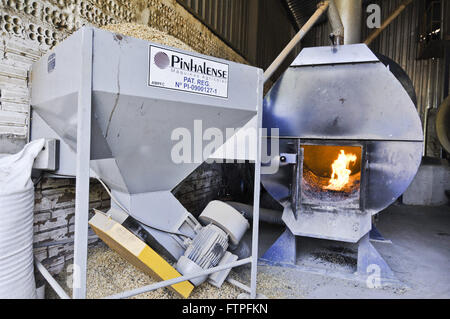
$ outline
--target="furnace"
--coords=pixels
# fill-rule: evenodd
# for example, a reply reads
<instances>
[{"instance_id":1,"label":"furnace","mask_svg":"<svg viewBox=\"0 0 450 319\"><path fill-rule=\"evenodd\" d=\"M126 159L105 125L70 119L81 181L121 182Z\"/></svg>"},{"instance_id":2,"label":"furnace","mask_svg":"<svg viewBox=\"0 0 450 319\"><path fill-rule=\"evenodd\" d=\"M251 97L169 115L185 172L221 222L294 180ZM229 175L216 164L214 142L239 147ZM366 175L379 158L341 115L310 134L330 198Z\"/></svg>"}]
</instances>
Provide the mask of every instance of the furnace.
<instances>
[{"instance_id":1,"label":"furnace","mask_svg":"<svg viewBox=\"0 0 450 319\"><path fill-rule=\"evenodd\" d=\"M286 232L265 256L280 262L295 263L295 236L301 236L359 244L358 259L358 272L366 272L364 265L372 263L379 264L386 278L393 274L368 241L368 234L372 227L372 217L392 203L406 190L416 173L421 161L423 135L420 120L414 105L409 96L400 83L365 44L339 46L305 48L267 94L264 101L263 125L270 133L264 146L271 145L274 139L279 140L279 154L271 153L271 161L264 165L278 165L277 173L262 175L262 181L265 188L283 207L282 221L288 226ZM290 252L289 262L277 249Z\"/></svg>"},{"instance_id":2,"label":"furnace","mask_svg":"<svg viewBox=\"0 0 450 319\"><path fill-rule=\"evenodd\" d=\"M334 204L349 209L360 209L361 167L361 162L362 146L336 145L317 145L304 143L301 147L303 150L303 166L301 184L301 202L313 208L328 203L332 205Z\"/></svg>"}]
</instances>

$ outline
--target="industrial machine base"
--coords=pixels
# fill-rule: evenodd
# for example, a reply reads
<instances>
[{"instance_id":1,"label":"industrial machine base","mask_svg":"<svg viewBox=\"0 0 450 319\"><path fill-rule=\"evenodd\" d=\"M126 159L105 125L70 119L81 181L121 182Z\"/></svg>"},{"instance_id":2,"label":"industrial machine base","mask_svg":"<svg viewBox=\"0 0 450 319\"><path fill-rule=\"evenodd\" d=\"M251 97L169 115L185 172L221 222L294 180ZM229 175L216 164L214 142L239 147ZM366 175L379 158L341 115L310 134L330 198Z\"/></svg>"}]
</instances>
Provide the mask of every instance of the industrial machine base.
<instances>
[{"instance_id":1,"label":"industrial machine base","mask_svg":"<svg viewBox=\"0 0 450 319\"><path fill-rule=\"evenodd\" d=\"M356 270L353 274L337 270L333 270L302 265L298 265L298 250L297 240L301 243L301 237L294 236L287 227L285 230L259 260L259 265L294 268L300 271L337 278L365 283L371 288L392 287L407 287L397 277L383 258L371 243L371 241L380 241L386 243L391 243L387 240L381 241L379 236L375 239L371 239L371 231L362 237L357 244L357 265ZM375 227L375 232L383 238L380 234Z\"/></svg>"}]
</instances>

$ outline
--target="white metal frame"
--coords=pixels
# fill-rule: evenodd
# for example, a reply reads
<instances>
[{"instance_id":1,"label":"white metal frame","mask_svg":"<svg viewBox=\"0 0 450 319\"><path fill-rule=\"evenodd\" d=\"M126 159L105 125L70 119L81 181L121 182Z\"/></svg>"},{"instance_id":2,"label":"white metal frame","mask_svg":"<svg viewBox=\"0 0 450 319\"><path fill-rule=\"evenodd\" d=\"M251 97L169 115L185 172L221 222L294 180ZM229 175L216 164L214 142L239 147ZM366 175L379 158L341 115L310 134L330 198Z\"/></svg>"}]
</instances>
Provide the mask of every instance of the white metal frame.
<instances>
[{"instance_id":1,"label":"white metal frame","mask_svg":"<svg viewBox=\"0 0 450 319\"><path fill-rule=\"evenodd\" d=\"M82 73L80 87L78 94L77 131L76 173L75 212L75 219L73 285L73 299L86 298L86 278L87 258L88 236L89 198L90 168L91 125L92 70L92 62L93 30L87 27L82 34L82 45L85 49L82 52Z\"/></svg>"}]
</instances>

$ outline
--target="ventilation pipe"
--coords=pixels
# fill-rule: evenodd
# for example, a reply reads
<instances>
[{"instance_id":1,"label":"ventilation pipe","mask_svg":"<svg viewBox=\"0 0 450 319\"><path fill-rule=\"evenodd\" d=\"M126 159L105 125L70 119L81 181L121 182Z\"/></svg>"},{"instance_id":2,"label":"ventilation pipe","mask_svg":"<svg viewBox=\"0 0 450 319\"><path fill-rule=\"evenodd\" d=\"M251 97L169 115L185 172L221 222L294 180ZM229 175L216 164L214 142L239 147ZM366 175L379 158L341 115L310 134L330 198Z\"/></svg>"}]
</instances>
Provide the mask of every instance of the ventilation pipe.
<instances>
[{"instance_id":1,"label":"ventilation pipe","mask_svg":"<svg viewBox=\"0 0 450 319\"><path fill-rule=\"evenodd\" d=\"M341 20L340 14L338 10L336 5L335 0L330 0L329 3L329 7L327 13L328 19L330 23L332 29L332 33L330 36L332 39L333 44L337 45L341 45L344 44L344 28L343 24Z\"/></svg>"},{"instance_id":2,"label":"ventilation pipe","mask_svg":"<svg viewBox=\"0 0 450 319\"><path fill-rule=\"evenodd\" d=\"M338 13L339 11L340 20L343 26L344 32L344 44L350 44L361 43L362 11L362 0L334 0ZM333 5L330 2L330 8L329 12L331 13ZM330 18L330 23L333 25ZM333 30L334 33L334 27Z\"/></svg>"}]
</instances>

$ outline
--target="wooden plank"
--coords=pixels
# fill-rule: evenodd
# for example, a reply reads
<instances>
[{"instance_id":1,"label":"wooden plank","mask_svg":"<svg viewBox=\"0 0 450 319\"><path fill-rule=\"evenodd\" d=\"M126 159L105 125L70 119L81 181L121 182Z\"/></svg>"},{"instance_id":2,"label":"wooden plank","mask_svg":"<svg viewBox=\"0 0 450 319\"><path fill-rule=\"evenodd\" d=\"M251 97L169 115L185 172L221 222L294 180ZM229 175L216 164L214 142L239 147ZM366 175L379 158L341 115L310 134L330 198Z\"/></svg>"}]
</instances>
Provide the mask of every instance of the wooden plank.
<instances>
[{"instance_id":1,"label":"wooden plank","mask_svg":"<svg viewBox=\"0 0 450 319\"><path fill-rule=\"evenodd\" d=\"M140 270L158 280L167 280L179 277L182 275L158 254L141 240L127 229L120 224L99 211L95 210L95 214L88 223L98 236L112 249ZM184 298L188 298L194 287L188 280L168 287L173 291Z\"/></svg>"}]
</instances>

